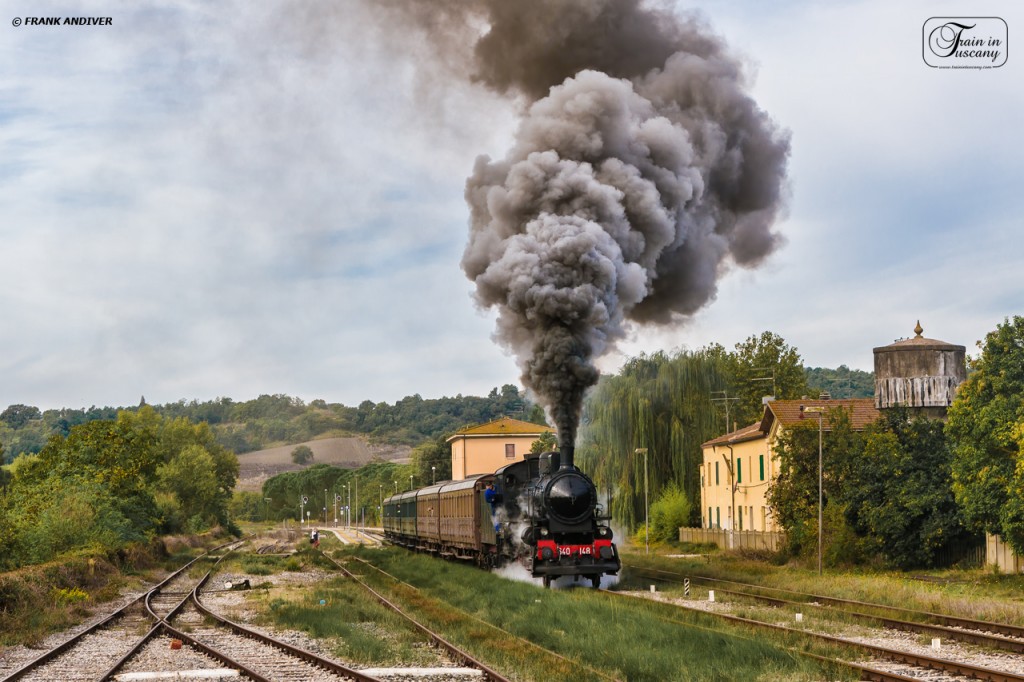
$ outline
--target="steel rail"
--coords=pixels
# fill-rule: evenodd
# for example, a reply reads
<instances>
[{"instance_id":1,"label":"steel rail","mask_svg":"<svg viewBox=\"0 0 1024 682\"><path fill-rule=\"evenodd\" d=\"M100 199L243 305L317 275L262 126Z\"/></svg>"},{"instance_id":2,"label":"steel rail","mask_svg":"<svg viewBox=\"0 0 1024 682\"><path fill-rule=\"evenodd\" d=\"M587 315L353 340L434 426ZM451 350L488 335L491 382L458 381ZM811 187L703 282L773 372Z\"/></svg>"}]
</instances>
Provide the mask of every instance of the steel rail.
<instances>
[{"instance_id":1,"label":"steel rail","mask_svg":"<svg viewBox=\"0 0 1024 682\"><path fill-rule=\"evenodd\" d=\"M517 636L490 623L472 615L463 613L466 617L477 623L496 630L508 636L513 637L526 645L543 653L578 667L582 666L579 661L574 661L563 655L545 648L535 643ZM418 588L359 557L351 557L368 567L373 569L392 580L410 589L419 592ZM621 682L621 681L589 666L583 665L596 676L612 682Z\"/></svg>"},{"instance_id":2,"label":"steel rail","mask_svg":"<svg viewBox=\"0 0 1024 682\"><path fill-rule=\"evenodd\" d=\"M172 627L164 621L161 621L139 642L108 671L100 678L100 682L111 680L130 659L139 653L144 645L154 638L158 632L175 638L222 663L230 668L235 668L242 674L250 678L255 682L274 682L252 670L245 665L207 646L188 635Z\"/></svg>"},{"instance_id":3,"label":"steel rail","mask_svg":"<svg viewBox=\"0 0 1024 682\"><path fill-rule=\"evenodd\" d=\"M806 638L814 639L834 645L866 651L879 657L915 666L948 672L991 682L1024 682L1024 676L945 659L937 658L888 648L794 628L711 611L689 609L711 617L736 623L755 628L766 629ZM666 605L675 608L687 608L679 605L652 600L646 597L618 592L603 591L598 594L642 600L649 603ZM861 665L843 661L834 661L840 664L862 667ZM877 674L889 675L889 673L872 669Z\"/></svg>"},{"instance_id":4,"label":"steel rail","mask_svg":"<svg viewBox=\"0 0 1024 682\"><path fill-rule=\"evenodd\" d=\"M877 623L887 628L902 631L945 636L950 640L991 647L1020 653L1024 652L1024 640L1010 638L999 635L915 621L907 621L841 608L837 612L854 618ZM794 601L747 592L724 589L717 589L717 593L750 599L780 606L797 607L809 607L824 610L828 610L825 606L804 601ZM682 580L662 577L655 575L652 579L681 584ZM660 571L638 567L632 569L641 573L660 573ZM883 610L889 607L880 606Z\"/></svg>"},{"instance_id":5,"label":"steel rail","mask_svg":"<svg viewBox=\"0 0 1024 682\"><path fill-rule=\"evenodd\" d=\"M1013 637L1024 638L1024 627L1005 623L997 623L925 611L916 611L900 607L807 593L773 587L752 585L737 581L693 575L691 582L730 584L799 596L805 601L812 601L886 610L893 612L926 617L936 624L948 627L973 629ZM681 577L686 577L679 573L630 565L629 568Z\"/></svg>"},{"instance_id":6,"label":"steel rail","mask_svg":"<svg viewBox=\"0 0 1024 682\"><path fill-rule=\"evenodd\" d=\"M446 651L454 658L465 665L476 668L481 671L486 679L492 682L512 682L512 680L480 661L420 623L395 604L382 595L352 573L341 564L325 554L323 556L336 566L344 575L360 585L374 596L380 603L403 617L414 627L438 646Z\"/></svg>"},{"instance_id":7,"label":"steel rail","mask_svg":"<svg viewBox=\"0 0 1024 682\"><path fill-rule=\"evenodd\" d=\"M118 618L123 617L128 610L141 602L152 615L148 602L150 595L174 579L200 559L219 549L238 542L236 539L214 548L191 560L144 593L111 613L105 618L43 653L39 656L27 662L3 678L2 682L12 682L19 679L32 670L41 666L53 660L73 647L87 636L97 632Z\"/></svg>"},{"instance_id":8,"label":"steel rail","mask_svg":"<svg viewBox=\"0 0 1024 682\"><path fill-rule=\"evenodd\" d=\"M193 590L190 596L191 601L202 614L207 616L236 633L243 636L282 650L290 655L315 665L360 682L381 682L378 678L370 676L327 659L309 651L248 628L216 613L204 605L199 598L199 591L212 575L208 573Z\"/></svg>"}]
</instances>

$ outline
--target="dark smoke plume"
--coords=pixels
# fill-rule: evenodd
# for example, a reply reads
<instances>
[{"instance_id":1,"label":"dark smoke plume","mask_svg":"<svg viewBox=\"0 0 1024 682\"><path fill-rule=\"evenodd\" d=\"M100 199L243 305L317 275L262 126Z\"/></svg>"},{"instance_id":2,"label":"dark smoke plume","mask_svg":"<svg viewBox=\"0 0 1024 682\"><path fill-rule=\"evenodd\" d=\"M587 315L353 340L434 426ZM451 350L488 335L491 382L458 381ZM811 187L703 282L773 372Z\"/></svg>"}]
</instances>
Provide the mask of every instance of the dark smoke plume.
<instances>
[{"instance_id":1,"label":"dark smoke plume","mask_svg":"<svg viewBox=\"0 0 1024 682\"><path fill-rule=\"evenodd\" d=\"M479 157L465 192L471 211L471 232L462 263L467 276L475 282L480 305L499 309L496 338L516 355L524 382L548 408L563 444L573 444L584 392L599 379L594 360L625 334L627 323L667 323L695 313L716 295L717 279L732 263L754 267L781 243L772 226L780 208L790 141L745 92L741 63L727 52L724 43L697 21L631 0L465 0L407 3L388 6L414 23L445 17L444 27L431 26L450 58L461 45L474 44L469 76L498 91L515 93L530 100L512 148L502 160Z\"/></svg>"}]
</instances>

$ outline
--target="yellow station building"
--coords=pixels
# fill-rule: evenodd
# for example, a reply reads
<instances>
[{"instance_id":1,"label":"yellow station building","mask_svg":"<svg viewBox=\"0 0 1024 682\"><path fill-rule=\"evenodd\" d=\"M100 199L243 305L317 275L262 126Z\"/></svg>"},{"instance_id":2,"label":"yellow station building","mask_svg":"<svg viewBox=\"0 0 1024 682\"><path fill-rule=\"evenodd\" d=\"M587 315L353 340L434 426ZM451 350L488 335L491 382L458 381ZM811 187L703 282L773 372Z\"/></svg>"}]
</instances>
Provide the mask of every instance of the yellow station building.
<instances>
[{"instance_id":1,"label":"yellow station building","mask_svg":"<svg viewBox=\"0 0 1024 682\"><path fill-rule=\"evenodd\" d=\"M817 408L823 408L822 429L827 432L831 427L828 417L829 410L842 409L848 413L852 429L859 432L881 416L872 398L835 400L823 399L779 400L767 402L761 421L708 441L702 444L701 491L702 528L773 532L781 530L773 517L767 498L768 488L779 474L779 459L775 452L775 445L783 432L808 421L817 428Z\"/></svg>"}]
</instances>

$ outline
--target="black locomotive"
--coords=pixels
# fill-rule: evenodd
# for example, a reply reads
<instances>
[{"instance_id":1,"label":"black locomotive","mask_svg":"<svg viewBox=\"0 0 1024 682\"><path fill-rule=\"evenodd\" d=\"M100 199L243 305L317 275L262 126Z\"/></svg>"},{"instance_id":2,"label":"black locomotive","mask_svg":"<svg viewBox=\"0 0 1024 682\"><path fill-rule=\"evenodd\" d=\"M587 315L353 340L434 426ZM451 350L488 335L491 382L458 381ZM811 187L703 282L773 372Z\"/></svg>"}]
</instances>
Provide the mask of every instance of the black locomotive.
<instances>
[{"instance_id":1,"label":"black locomotive","mask_svg":"<svg viewBox=\"0 0 1024 682\"><path fill-rule=\"evenodd\" d=\"M607 518L601 514L595 483L574 465L572 449L563 446L561 451L527 455L524 460L505 466L494 473L475 476L462 481L446 482L391 496L384 501L384 533L393 543L447 557L470 560L484 567L500 567L517 561L549 587L552 579L568 575L588 580L597 588L604 574L617 574L621 566Z\"/></svg>"}]
</instances>

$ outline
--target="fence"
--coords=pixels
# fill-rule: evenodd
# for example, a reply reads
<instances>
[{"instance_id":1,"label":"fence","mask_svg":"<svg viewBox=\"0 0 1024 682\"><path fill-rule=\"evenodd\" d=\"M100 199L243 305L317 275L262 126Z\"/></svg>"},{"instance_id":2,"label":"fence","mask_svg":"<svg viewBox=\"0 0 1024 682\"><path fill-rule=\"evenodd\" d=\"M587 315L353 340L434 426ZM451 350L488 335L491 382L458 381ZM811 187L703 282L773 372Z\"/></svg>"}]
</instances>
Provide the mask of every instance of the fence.
<instances>
[{"instance_id":1,"label":"fence","mask_svg":"<svg viewBox=\"0 0 1024 682\"><path fill-rule=\"evenodd\" d=\"M776 532L746 531L732 531L724 529L692 528L679 528L679 538L681 542L686 542L704 544L714 544L723 549L751 549L777 551L782 547L784 540L784 534Z\"/></svg>"},{"instance_id":2,"label":"fence","mask_svg":"<svg viewBox=\"0 0 1024 682\"><path fill-rule=\"evenodd\" d=\"M1024 572L1024 558L1014 553L1010 546L997 536L993 535L986 535L986 548L985 564L990 565L995 564L1002 573L1017 573Z\"/></svg>"}]
</instances>

